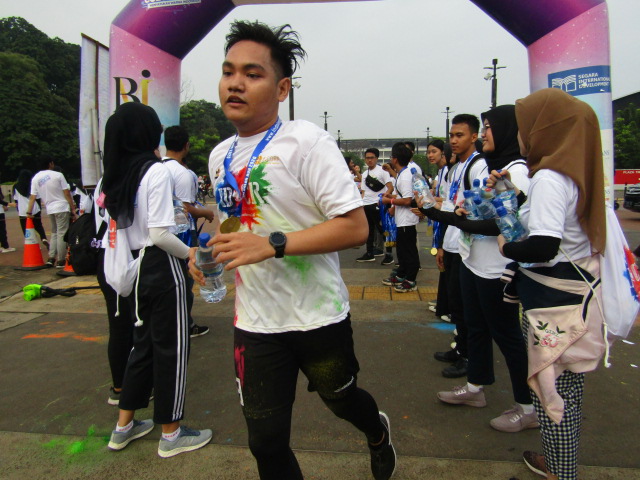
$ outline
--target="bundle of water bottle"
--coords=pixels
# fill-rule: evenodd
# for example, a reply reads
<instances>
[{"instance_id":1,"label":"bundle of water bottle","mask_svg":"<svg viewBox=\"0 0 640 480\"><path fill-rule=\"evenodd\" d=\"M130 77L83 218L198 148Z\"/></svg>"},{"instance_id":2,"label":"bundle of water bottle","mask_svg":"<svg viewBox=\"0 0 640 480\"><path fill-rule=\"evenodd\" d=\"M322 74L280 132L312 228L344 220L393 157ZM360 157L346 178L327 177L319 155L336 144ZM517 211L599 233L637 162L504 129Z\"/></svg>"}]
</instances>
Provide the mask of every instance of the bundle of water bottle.
<instances>
[{"instance_id":1,"label":"bundle of water bottle","mask_svg":"<svg viewBox=\"0 0 640 480\"><path fill-rule=\"evenodd\" d=\"M501 233L508 242L517 241L523 239L525 235L525 231L517 216L518 204L513 184L507 178L502 178L495 184L495 189L487 187L485 178L482 187L479 179L475 179L471 190L463 191L464 199L463 208L468 212L467 219L472 220L478 220L495 219ZM436 203L424 178L412 168L413 180L413 189L421 199L423 208L432 208ZM475 234L476 238L482 237Z\"/></svg>"}]
</instances>

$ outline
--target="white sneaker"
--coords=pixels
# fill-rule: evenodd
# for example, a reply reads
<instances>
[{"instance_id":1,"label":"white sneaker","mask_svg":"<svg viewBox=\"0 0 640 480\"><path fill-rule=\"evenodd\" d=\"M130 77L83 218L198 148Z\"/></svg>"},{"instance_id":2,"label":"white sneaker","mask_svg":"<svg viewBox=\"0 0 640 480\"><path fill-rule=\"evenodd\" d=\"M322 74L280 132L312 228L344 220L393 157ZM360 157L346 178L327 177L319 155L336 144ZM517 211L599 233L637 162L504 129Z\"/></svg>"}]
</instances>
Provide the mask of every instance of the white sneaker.
<instances>
[{"instance_id":1,"label":"white sneaker","mask_svg":"<svg viewBox=\"0 0 640 480\"><path fill-rule=\"evenodd\" d=\"M451 323L451 319L449 315L443 315L439 318L443 321L449 323Z\"/></svg>"},{"instance_id":2,"label":"white sneaker","mask_svg":"<svg viewBox=\"0 0 640 480\"><path fill-rule=\"evenodd\" d=\"M521 405L516 403L511 409L503 412L500 416L493 419L490 422L491 427L499 431L510 433L515 433L527 429L540 427L535 409L531 414L525 414Z\"/></svg>"},{"instance_id":3,"label":"white sneaker","mask_svg":"<svg viewBox=\"0 0 640 480\"><path fill-rule=\"evenodd\" d=\"M6 247L8 248L0 248L0 253L8 253L16 251L16 249L11 247Z\"/></svg>"},{"instance_id":4,"label":"white sneaker","mask_svg":"<svg viewBox=\"0 0 640 480\"><path fill-rule=\"evenodd\" d=\"M436 311L436 306L434 305L429 305L428 310L435 313Z\"/></svg>"}]
</instances>

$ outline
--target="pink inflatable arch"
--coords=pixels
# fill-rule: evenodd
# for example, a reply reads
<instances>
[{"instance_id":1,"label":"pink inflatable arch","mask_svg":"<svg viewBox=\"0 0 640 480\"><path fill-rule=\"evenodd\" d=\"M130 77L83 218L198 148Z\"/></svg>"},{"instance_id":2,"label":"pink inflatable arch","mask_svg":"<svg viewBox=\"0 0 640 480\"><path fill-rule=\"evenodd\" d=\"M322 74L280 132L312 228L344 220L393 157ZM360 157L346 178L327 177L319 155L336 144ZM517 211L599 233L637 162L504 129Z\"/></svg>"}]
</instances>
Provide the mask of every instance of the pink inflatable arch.
<instances>
[{"instance_id":1,"label":"pink inflatable arch","mask_svg":"<svg viewBox=\"0 0 640 480\"><path fill-rule=\"evenodd\" d=\"M604 166L609 182L606 192L607 199L611 197L610 187L613 171L613 135L610 70L608 14L606 0L547 0L525 1L503 0L470 0L525 45L528 52L531 91L549 87L560 88L590 104L598 114L602 131ZM179 124L180 67L182 59L236 6L248 3L246 0L132 0L112 22L110 43L111 109L126 101L139 101L154 107L165 125ZM249 3L303 3L289 0L252 0Z\"/></svg>"}]
</instances>

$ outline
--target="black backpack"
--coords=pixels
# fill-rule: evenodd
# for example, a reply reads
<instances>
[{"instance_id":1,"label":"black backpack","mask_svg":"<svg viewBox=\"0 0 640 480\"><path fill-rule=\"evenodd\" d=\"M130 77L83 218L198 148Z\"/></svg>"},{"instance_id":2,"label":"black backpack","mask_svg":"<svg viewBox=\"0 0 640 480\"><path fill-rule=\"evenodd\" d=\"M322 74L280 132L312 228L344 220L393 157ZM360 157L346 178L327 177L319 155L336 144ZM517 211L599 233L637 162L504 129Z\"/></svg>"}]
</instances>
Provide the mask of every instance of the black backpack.
<instances>
[{"instance_id":1,"label":"black backpack","mask_svg":"<svg viewBox=\"0 0 640 480\"><path fill-rule=\"evenodd\" d=\"M98 254L101 247L101 241L106 231L107 223L103 221L97 233L96 231L94 213L85 213L69 226L67 233L67 240L69 247L70 257L69 261L74 271L78 275L87 275L96 274L97 270Z\"/></svg>"}]
</instances>

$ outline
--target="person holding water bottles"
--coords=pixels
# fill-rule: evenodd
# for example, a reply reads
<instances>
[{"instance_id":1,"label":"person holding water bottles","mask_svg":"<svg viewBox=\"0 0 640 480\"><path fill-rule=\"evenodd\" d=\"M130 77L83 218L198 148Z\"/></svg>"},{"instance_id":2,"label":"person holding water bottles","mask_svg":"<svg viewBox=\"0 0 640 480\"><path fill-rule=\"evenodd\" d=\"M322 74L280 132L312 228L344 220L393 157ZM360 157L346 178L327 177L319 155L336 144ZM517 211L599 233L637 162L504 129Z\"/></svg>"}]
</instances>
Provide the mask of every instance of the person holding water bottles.
<instances>
[{"instance_id":1,"label":"person holding water bottles","mask_svg":"<svg viewBox=\"0 0 640 480\"><path fill-rule=\"evenodd\" d=\"M237 135L219 144L212 152L208 166L212 176L221 167L221 173L214 185L218 211L216 235L209 241L226 270L236 269L236 291L234 345L237 388L248 429L249 445L262 480L288 480L304 478L289 444L292 412L298 373L301 369L309 381L308 391L316 391L331 411L363 432L369 444L373 477L377 480L388 480L395 470L396 456L391 442L389 418L379 410L372 396L356 384L359 367L354 350L347 289L341 277L337 251L365 243L369 232L361 198L334 139L314 124L301 120L282 122L278 117L278 105L287 98L294 69L306 54L289 25L273 28L258 22L235 21L227 38L219 90L222 111L237 129ZM201 285L204 279L192 255L190 271Z\"/></svg>"}]
</instances>

